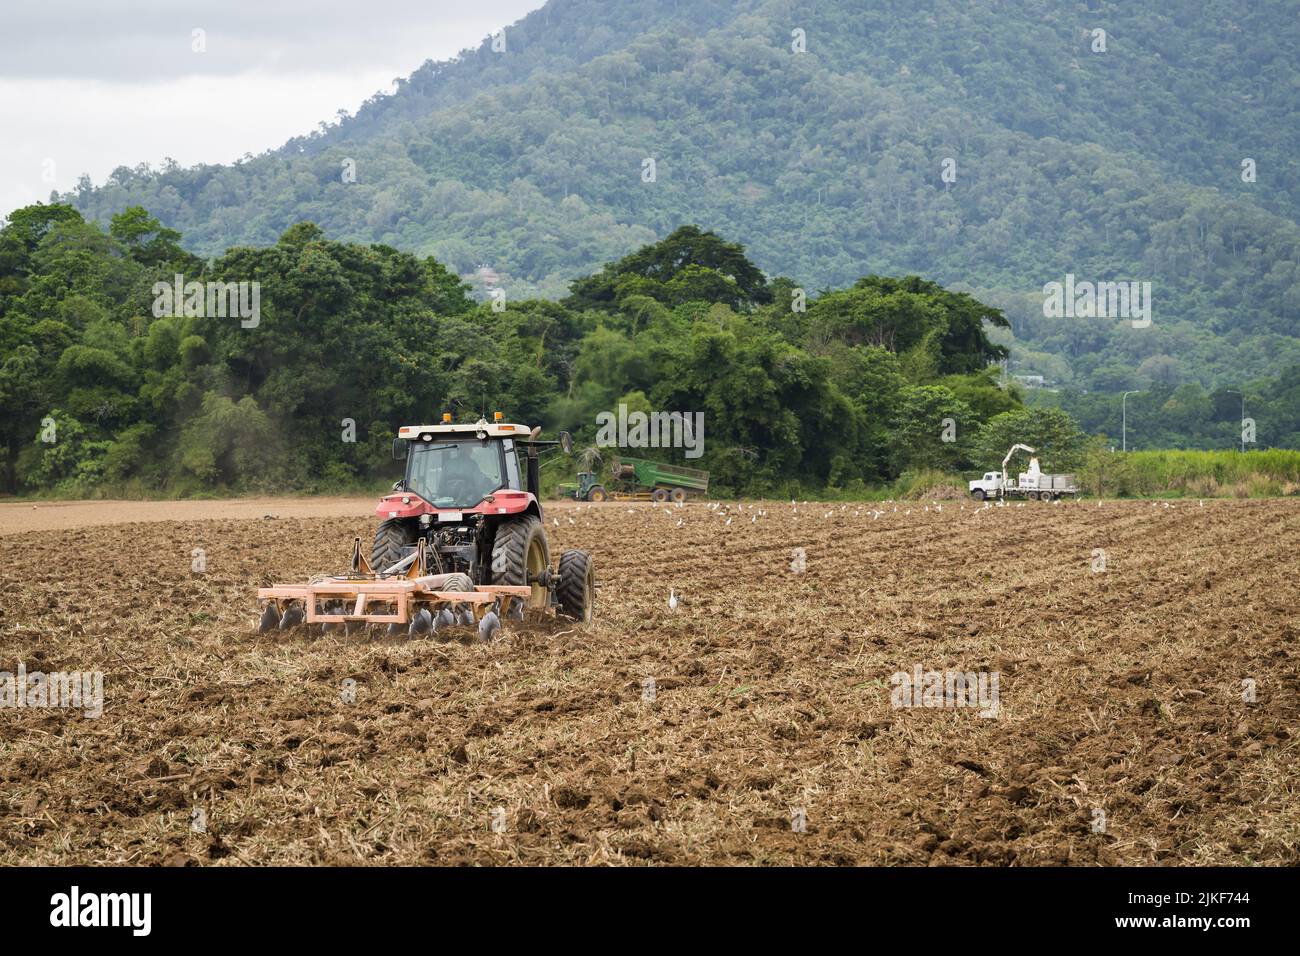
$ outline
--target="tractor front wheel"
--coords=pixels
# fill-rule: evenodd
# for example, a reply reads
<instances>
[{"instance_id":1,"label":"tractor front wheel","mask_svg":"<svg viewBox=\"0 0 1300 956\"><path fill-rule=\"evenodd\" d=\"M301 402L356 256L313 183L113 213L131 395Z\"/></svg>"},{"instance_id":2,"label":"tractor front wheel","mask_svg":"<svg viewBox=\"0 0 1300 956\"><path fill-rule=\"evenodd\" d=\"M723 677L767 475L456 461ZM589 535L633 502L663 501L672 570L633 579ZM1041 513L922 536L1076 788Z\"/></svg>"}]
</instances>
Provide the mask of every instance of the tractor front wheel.
<instances>
[{"instance_id":1,"label":"tractor front wheel","mask_svg":"<svg viewBox=\"0 0 1300 956\"><path fill-rule=\"evenodd\" d=\"M561 580L556 592L561 613L584 624L590 623L594 614L595 591L594 566L591 556L587 551L569 550L561 554L558 572Z\"/></svg>"},{"instance_id":2,"label":"tractor front wheel","mask_svg":"<svg viewBox=\"0 0 1300 956\"><path fill-rule=\"evenodd\" d=\"M379 525L375 534L370 562L372 570L379 574L402 559L404 549L415 544L415 530L410 522L399 519L387 519Z\"/></svg>"},{"instance_id":3,"label":"tractor front wheel","mask_svg":"<svg viewBox=\"0 0 1300 956\"><path fill-rule=\"evenodd\" d=\"M549 569L549 550L542 523L536 516L530 515L500 523L496 530L493 544L491 568L493 585L531 586L531 594L526 600L526 606L532 608L545 608L548 602L548 593L545 585L536 580Z\"/></svg>"}]
</instances>

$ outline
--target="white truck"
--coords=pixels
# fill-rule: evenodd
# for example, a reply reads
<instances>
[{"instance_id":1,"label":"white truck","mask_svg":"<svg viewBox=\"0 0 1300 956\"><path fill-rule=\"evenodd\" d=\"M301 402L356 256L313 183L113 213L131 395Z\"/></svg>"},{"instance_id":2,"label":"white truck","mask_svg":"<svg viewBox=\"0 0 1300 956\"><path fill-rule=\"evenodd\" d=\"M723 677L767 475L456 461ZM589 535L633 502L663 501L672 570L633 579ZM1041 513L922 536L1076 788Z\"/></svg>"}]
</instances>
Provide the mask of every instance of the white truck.
<instances>
[{"instance_id":1,"label":"white truck","mask_svg":"<svg viewBox=\"0 0 1300 956\"><path fill-rule=\"evenodd\" d=\"M983 477L969 482L969 491L976 500L1007 498L1022 498L1049 501L1068 495L1077 496L1079 489L1075 476L1071 474L1047 474L1042 472L1037 458L1031 458L1028 470L1019 474L1016 480L1007 480L1007 466L1016 452L1022 450L1033 455L1036 449L1022 444L1015 444L1009 451L1002 464L1002 470L984 473Z\"/></svg>"}]
</instances>

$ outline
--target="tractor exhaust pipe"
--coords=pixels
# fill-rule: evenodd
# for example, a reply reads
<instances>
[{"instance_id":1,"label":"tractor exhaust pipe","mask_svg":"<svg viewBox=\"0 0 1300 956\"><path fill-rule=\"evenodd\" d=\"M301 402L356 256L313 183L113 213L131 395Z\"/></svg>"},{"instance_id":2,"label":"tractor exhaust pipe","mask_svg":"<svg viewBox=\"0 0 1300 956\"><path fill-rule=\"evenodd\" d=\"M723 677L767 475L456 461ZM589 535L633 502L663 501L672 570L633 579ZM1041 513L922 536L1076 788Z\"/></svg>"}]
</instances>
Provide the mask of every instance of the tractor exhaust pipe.
<instances>
[{"instance_id":1,"label":"tractor exhaust pipe","mask_svg":"<svg viewBox=\"0 0 1300 956\"><path fill-rule=\"evenodd\" d=\"M540 498L539 489L539 453L536 445L529 444L527 448L527 490L536 498Z\"/></svg>"}]
</instances>

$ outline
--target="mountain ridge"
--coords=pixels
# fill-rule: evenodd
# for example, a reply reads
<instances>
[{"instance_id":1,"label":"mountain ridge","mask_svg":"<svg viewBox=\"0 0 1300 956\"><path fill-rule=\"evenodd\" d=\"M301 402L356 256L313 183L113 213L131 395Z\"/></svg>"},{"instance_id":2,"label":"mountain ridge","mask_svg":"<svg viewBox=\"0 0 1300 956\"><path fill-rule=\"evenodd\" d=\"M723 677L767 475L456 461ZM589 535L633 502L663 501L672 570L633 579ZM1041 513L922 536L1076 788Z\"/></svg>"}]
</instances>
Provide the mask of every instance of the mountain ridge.
<instances>
[{"instance_id":1,"label":"mountain ridge","mask_svg":"<svg viewBox=\"0 0 1300 956\"><path fill-rule=\"evenodd\" d=\"M956 287L988 290L1011 306L1018 366L1082 387L1122 383L1122 367L1214 382L1230 376L1271 373L1300 358L1294 335L1300 300L1299 176L1293 150L1300 79L1286 58L1300 49L1284 3L1262 3L1246 12L1219 1L1128 13L1111 4L1031 0L973 11L955 2L804 5L778 0L736 3L554 0L505 31L506 53L493 53L489 41L452 62L422 66L394 96L376 98L343 123L237 166L123 175L67 198L100 221L128 205L144 205L206 255L234 244L267 244L295 221L310 219L341 240L382 242L436 256L465 276L490 263L511 295L560 297L572 280L690 221L742 242L762 268L816 288L844 285L867 273L918 273ZM1042 285L1069 272L1101 280L1149 279L1158 289L1155 332L1137 339L1122 330L1066 327L1033 313ZM1251 124L1269 127L1249 144L1262 174L1254 184L1241 183L1238 154ZM1109 25L1106 53L1093 53L1090 22ZM793 53L791 33L804 29L809 53ZM341 181L346 160L356 163L357 183ZM655 182L641 182L645 160L655 160ZM944 161L955 162L956 182L940 179Z\"/></svg>"}]
</instances>

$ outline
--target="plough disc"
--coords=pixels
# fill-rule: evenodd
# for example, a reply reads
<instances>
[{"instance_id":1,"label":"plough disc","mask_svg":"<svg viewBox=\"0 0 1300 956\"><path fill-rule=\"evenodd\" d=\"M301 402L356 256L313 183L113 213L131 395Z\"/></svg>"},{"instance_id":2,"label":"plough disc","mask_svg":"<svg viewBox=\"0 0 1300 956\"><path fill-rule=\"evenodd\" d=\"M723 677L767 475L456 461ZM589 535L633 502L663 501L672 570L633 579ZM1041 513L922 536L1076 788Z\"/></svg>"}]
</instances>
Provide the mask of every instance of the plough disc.
<instances>
[{"instance_id":1,"label":"plough disc","mask_svg":"<svg viewBox=\"0 0 1300 956\"><path fill-rule=\"evenodd\" d=\"M342 628L344 633L370 625L386 625L385 636L420 637L459 627L476 630L481 639L490 640L501 631L504 622L524 622L526 607L536 599L536 585L475 585L466 573L427 574L430 556L423 541L414 552L380 573L369 566L359 538L354 540L351 572L346 574L318 577L305 584L278 584L257 589L257 599L262 608L257 624L258 631L285 630L302 625L320 625L323 632ZM560 600L558 607L566 611L566 601Z\"/></svg>"},{"instance_id":2,"label":"plough disc","mask_svg":"<svg viewBox=\"0 0 1300 956\"><path fill-rule=\"evenodd\" d=\"M302 624L320 624L328 628L351 624L387 624L391 634L405 628L411 636L419 636L452 626L476 627L490 613L498 628L502 617L519 621L522 608L532 592L528 586L492 585L477 586L471 591L442 589L444 574L412 579L384 579L376 576L356 577L349 576L329 577L298 585L278 585L257 589L258 601L267 603L259 619L259 630L266 631L276 627L282 630Z\"/></svg>"}]
</instances>

